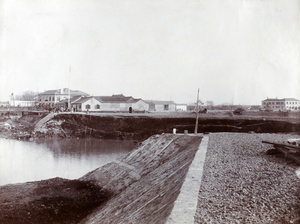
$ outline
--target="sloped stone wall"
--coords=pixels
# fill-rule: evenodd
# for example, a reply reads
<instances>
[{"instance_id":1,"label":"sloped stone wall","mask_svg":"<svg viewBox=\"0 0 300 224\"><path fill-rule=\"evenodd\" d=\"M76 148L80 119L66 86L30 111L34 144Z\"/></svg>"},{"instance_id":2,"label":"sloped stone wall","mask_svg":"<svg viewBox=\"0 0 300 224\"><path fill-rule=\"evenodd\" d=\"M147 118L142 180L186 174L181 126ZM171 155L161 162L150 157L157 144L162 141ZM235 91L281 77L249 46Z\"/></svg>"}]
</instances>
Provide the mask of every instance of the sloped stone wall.
<instances>
[{"instance_id":1,"label":"sloped stone wall","mask_svg":"<svg viewBox=\"0 0 300 224\"><path fill-rule=\"evenodd\" d=\"M153 136L137 149L121 160L115 163L111 163L92 172L79 179L91 182L96 185L102 186L104 191L108 190L115 195L106 203L81 222L84 223L107 223L111 224L128 223L165 223L173 207L175 201L178 195L188 169L200 144L202 137L198 136L164 134L159 136Z\"/></svg>"}]
</instances>

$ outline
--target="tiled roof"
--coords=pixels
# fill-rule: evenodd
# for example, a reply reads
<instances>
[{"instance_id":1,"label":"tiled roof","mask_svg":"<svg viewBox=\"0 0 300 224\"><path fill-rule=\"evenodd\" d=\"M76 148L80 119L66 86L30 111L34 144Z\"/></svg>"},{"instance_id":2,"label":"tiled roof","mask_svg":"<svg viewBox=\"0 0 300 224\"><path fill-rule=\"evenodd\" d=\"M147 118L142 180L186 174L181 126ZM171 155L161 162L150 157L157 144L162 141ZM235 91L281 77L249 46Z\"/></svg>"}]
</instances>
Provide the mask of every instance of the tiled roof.
<instances>
[{"instance_id":1,"label":"tiled roof","mask_svg":"<svg viewBox=\"0 0 300 224\"><path fill-rule=\"evenodd\" d=\"M95 100L99 101L97 98L92 96L93 97L83 97L77 101L73 103L77 104L81 104L84 103L89 100L91 99L95 99Z\"/></svg>"},{"instance_id":2,"label":"tiled roof","mask_svg":"<svg viewBox=\"0 0 300 224\"><path fill-rule=\"evenodd\" d=\"M292 98L284 98L284 100L289 101L300 101L298 99Z\"/></svg>"},{"instance_id":3,"label":"tiled roof","mask_svg":"<svg viewBox=\"0 0 300 224\"><path fill-rule=\"evenodd\" d=\"M62 89L52 90L48 90L44 92L39 94L40 95L58 95L60 94L64 95L69 94L69 90L68 88L64 88ZM82 96L88 96L90 95L86 93L78 90L71 90L70 88L70 95L75 96L79 95Z\"/></svg>"},{"instance_id":4,"label":"tiled roof","mask_svg":"<svg viewBox=\"0 0 300 224\"><path fill-rule=\"evenodd\" d=\"M262 101L300 101L294 98L285 98L281 99L273 98L275 99L269 98L265 100Z\"/></svg>"},{"instance_id":5,"label":"tiled roof","mask_svg":"<svg viewBox=\"0 0 300 224\"><path fill-rule=\"evenodd\" d=\"M272 99L270 98L262 101L283 101L283 99L276 99L278 98Z\"/></svg>"},{"instance_id":6,"label":"tiled roof","mask_svg":"<svg viewBox=\"0 0 300 224\"><path fill-rule=\"evenodd\" d=\"M138 99L133 99L133 102L136 102L141 101L139 100L146 102L140 98Z\"/></svg>"},{"instance_id":7,"label":"tiled roof","mask_svg":"<svg viewBox=\"0 0 300 224\"><path fill-rule=\"evenodd\" d=\"M128 97L121 95L114 95L112 96L88 96L90 97L82 96L75 96L70 99L70 101L73 105L73 103L80 104L85 102L93 98L98 101L104 103L135 103L143 99L134 99L132 96ZM67 103L68 101L68 99L67 99L60 101L59 104Z\"/></svg>"},{"instance_id":8,"label":"tiled roof","mask_svg":"<svg viewBox=\"0 0 300 224\"><path fill-rule=\"evenodd\" d=\"M122 103L126 103L135 102L133 97L129 96L128 97L123 95L124 94L119 94L121 95L104 96L96 96L95 98L101 102L105 102Z\"/></svg>"}]
</instances>

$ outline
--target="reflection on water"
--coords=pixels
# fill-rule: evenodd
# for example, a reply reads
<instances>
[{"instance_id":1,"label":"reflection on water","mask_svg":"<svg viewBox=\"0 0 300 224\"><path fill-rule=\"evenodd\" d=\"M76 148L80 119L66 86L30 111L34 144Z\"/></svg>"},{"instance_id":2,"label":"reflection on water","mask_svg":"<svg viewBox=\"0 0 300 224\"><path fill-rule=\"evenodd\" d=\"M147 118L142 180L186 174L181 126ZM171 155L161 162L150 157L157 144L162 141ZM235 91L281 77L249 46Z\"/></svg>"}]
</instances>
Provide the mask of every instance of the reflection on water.
<instances>
[{"instance_id":1,"label":"reflection on water","mask_svg":"<svg viewBox=\"0 0 300 224\"><path fill-rule=\"evenodd\" d=\"M116 140L88 139L71 139L49 140L45 140L38 142L27 142L8 139L0 139L0 185L3 185L11 183L18 183L46 179L56 177L60 177L70 179L76 179L93 170L114 160L123 156L137 146L134 141Z\"/></svg>"}]
</instances>

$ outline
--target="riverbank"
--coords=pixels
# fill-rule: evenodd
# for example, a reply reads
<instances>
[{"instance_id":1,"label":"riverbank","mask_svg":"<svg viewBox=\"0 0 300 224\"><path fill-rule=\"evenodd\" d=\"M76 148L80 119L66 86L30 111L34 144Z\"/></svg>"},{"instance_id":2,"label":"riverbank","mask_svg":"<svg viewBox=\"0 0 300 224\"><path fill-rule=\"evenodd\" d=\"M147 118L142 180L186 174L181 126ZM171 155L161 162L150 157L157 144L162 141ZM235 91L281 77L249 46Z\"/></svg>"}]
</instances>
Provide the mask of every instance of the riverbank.
<instances>
[{"instance_id":1,"label":"riverbank","mask_svg":"<svg viewBox=\"0 0 300 224\"><path fill-rule=\"evenodd\" d=\"M145 141L141 146L122 159L99 168L74 181L57 178L50 180L13 185L0 186L0 223L20 223L13 220L18 220L24 223L149 223L165 223L171 213L175 200L179 194L187 172L201 141L201 136L163 134L153 136ZM203 173L198 199L197 211L195 215L195 223L292 223L299 223L300 215L300 180L296 176L295 170L299 167L295 163L279 155L269 155L265 152L273 146L261 143L262 140L277 141L285 141L290 138L299 138L300 134L266 134L244 133L210 133ZM78 213L78 208L86 213Z\"/></svg>"},{"instance_id":2,"label":"riverbank","mask_svg":"<svg viewBox=\"0 0 300 224\"><path fill-rule=\"evenodd\" d=\"M4 119L0 125L0 136L8 138L12 138L24 140L32 140L44 138L85 138L89 137L107 139L130 139L142 141L155 134L167 133L171 133L175 127L178 133L182 133L186 131L193 134L195 123L195 113L161 113L139 114L119 114L121 113L99 114L71 113L60 113L50 117L48 121L46 115L25 115L19 118ZM250 114L242 115L235 115L218 112L212 112L208 114L201 114L199 117L198 128L198 132L202 133L209 132L237 132L244 133L248 132L263 133L274 133L299 132L300 128L300 120L299 113L292 113L288 116L281 116L277 113L258 112L263 116Z\"/></svg>"},{"instance_id":3,"label":"riverbank","mask_svg":"<svg viewBox=\"0 0 300 224\"><path fill-rule=\"evenodd\" d=\"M179 193L184 177L201 141L202 136L195 136L165 134L153 136L145 141L141 146L122 159L99 168L89 173L77 180L67 180L58 178L42 181L20 184L0 186L0 223L77 223L85 215L90 214L82 223L131 223L162 223L171 211L173 204ZM139 210L136 208L144 208Z\"/></svg>"},{"instance_id":4,"label":"riverbank","mask_svg":"<svg viewBox=\"0 0 300 224\"><path fill-rule=\"evenodd\" d=\"M98 115L76 114L68 113L70 114L59 114L48 121L39 129L34 133L34 137L38 138L55 136L62 137L77 137L81 138L90 137L100 138L121 139L127 139L144 140L155 134L167 133L171 133L175 127L178 133L183 133L186 131L193 134L195 126L195 117L176 117L144 116L110 115L102 116ZM242 132L268 133L291 132L299 132L300 128L300 122L292 122L288 119L284 120L268 119L263 118L247 119L240 117L215 118L204 117L200 117L198 123L198 132L202 133L209 132Z\"/></svg>"},{"instance_id":5,"label":"riverbank","mask_svg":"<svg viewBox=\"0 0 300 224\"><path fill-rule=\"evenodd\" d=\"M91 211L107 201L111 197L111 192L105 192L99 187L87 182L76 180L70 180L59 178L48 179L48 180L1 186L0 189L0 223L3 224L38 223L42 224L55 223L77 223L89 214Z\"/></svg>"}]
</instances>

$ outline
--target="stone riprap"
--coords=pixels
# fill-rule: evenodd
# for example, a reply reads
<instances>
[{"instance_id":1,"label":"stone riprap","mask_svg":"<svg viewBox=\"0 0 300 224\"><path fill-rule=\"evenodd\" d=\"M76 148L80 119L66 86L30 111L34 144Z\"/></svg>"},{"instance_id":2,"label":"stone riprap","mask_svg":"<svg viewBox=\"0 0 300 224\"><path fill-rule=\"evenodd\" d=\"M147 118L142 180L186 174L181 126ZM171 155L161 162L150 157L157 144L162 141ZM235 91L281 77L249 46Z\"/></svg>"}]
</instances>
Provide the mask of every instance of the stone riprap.
<instances>
[{"instance_id":1,"label":"stone riprap","mask_svg":"<svg viewBox=\"0 0 300 224\"><path fill-rule=\"evenodd\" d=\"M179 193L187 172L201 141L202 136L162 134L151 137L147 140L137 149L118 162L108 164L80 178L80 180L91 182L96 185L103 186L103 191L110 190L114 195L108 202L101 206L85 219L81 223L107 223L111 224L130 223L165 223L172 210L175 201Z\"/></svg>"}]
</instances>

